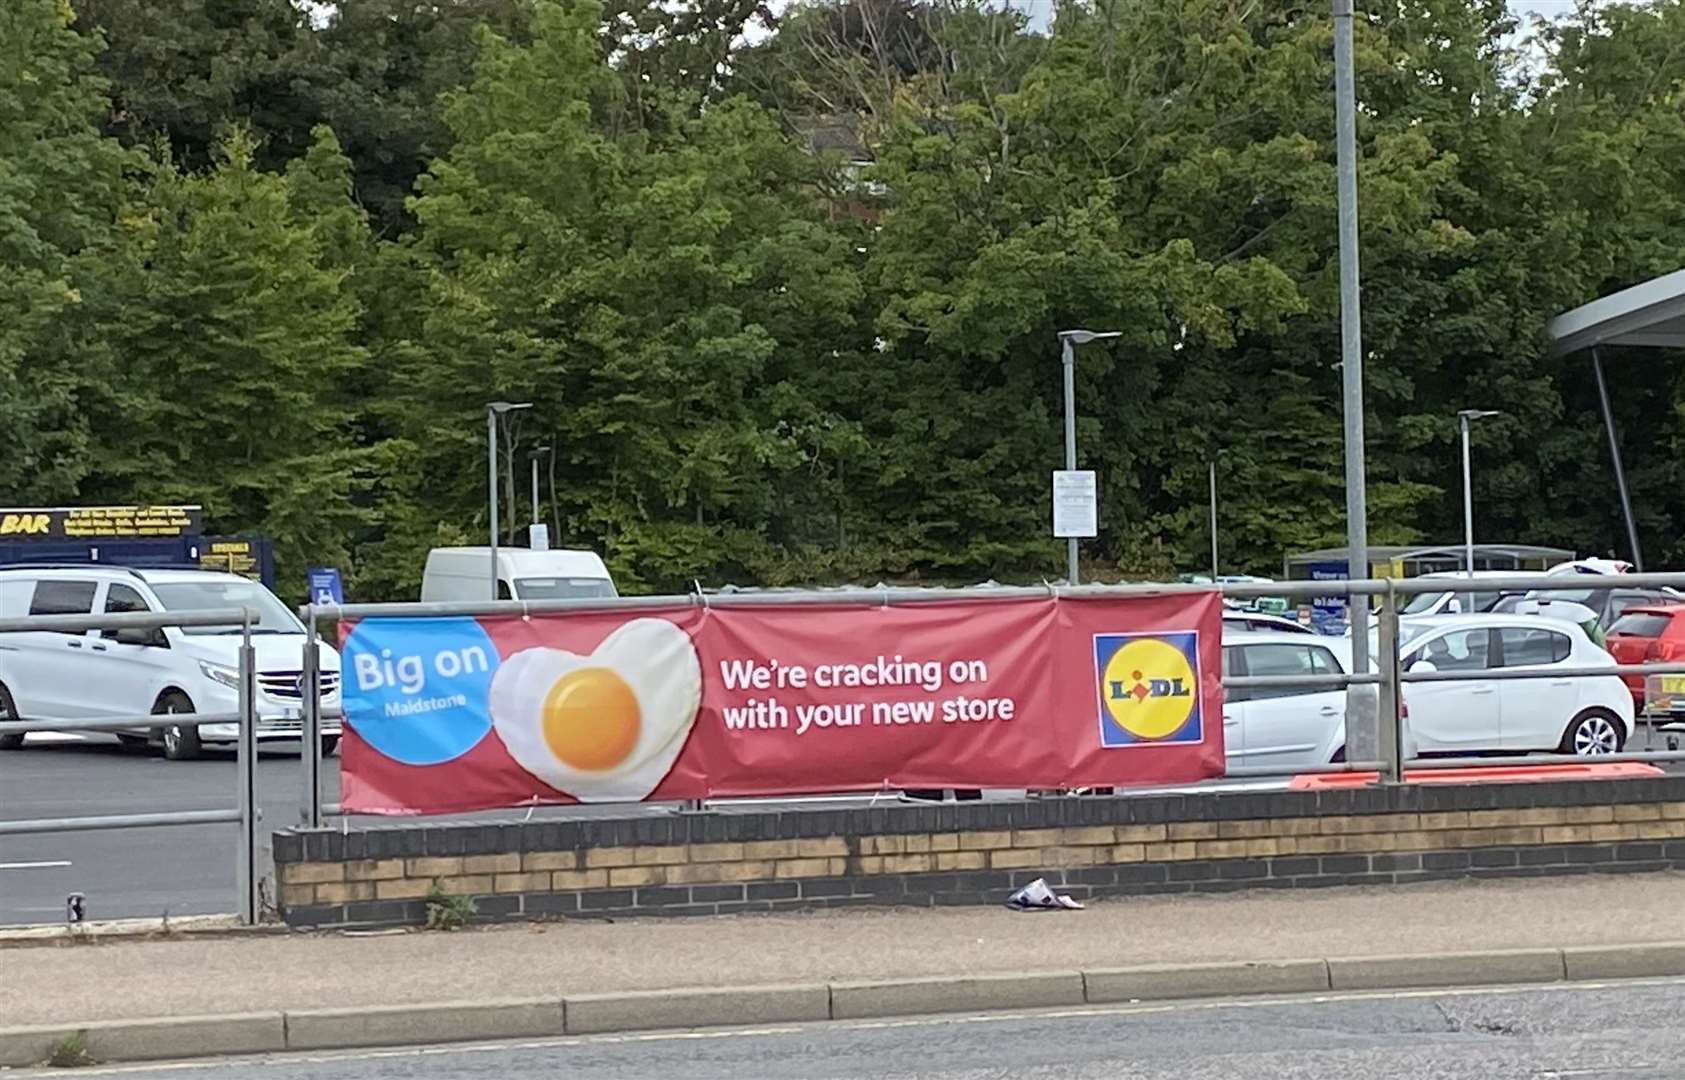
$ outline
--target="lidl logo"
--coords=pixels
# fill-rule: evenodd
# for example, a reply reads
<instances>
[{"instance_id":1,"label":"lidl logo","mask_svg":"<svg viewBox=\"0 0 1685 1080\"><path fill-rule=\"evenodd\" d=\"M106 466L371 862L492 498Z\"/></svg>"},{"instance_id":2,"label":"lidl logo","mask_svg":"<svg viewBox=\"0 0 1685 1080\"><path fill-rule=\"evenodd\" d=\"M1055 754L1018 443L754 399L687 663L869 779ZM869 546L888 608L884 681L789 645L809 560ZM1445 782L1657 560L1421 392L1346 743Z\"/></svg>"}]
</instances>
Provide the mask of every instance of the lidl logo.
<instances>
[{"instance_id":1,"label":"lidl logo","mask_svg":"<svg viewBox=\"0 0 1685 1080\"><path fill-rule=\"evenodd\" d=\"M1095 662L1098 686L1101 745L1109 747L1199 743L1203 738L1199 691L1197 635L1193 633L1105 634L1095 635Z\"/></svg>"}]
</instances>

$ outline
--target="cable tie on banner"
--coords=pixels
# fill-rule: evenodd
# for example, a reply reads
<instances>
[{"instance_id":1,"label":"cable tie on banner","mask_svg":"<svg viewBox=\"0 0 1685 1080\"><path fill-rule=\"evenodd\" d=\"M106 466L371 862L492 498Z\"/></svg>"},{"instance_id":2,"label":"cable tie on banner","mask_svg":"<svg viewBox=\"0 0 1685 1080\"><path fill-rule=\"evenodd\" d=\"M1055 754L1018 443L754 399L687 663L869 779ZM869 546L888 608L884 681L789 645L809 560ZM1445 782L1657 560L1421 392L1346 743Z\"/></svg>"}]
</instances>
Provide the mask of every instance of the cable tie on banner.
<instances>
[{"instance_id":1,"label":"cable tie on banner","mask_svg":"<svg viewBox=\"0 0 1685 1080\"><path fill-rule=\"evenodd\" d=\"M530 622L531 618L530 614L529 603L526 599L521 599L521 612L523 621Z\"/></svg>"},{"instance_id":2,"label":"cable tie on banner","mask_svg":"<svg viewBox=\"0 0 1685 1080\"><path fill-rule=\"evenodd\" d=\"M710 607L710 602L708 597L700 583L699 579L693 579L693 585L695 596L705 610Z\"/></svg>"}]
</instances>

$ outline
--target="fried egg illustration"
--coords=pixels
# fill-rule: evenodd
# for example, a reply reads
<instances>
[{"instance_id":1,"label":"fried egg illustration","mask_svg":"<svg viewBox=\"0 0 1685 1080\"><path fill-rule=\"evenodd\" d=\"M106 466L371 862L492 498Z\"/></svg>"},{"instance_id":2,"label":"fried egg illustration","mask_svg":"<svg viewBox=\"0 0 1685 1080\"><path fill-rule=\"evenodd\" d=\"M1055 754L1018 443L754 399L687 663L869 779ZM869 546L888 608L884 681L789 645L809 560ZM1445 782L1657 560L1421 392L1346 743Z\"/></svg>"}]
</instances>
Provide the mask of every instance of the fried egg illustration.
<instances>
[{"instance_id":1,"label":"fried egg illustration","mask_svg":"<svg viewBox=\"0 0 1685 1080\"><path fill-rule=\"evenodd\" d=\"M489 693L493 727L515 761L535 778L583 802L634 801L647 797L671 768L694 723L702 695L699 659L687 634L666 620L642 617L620 626L588 656L540 646L514 653L497 668Z\"/></svg>"}]
</instances>

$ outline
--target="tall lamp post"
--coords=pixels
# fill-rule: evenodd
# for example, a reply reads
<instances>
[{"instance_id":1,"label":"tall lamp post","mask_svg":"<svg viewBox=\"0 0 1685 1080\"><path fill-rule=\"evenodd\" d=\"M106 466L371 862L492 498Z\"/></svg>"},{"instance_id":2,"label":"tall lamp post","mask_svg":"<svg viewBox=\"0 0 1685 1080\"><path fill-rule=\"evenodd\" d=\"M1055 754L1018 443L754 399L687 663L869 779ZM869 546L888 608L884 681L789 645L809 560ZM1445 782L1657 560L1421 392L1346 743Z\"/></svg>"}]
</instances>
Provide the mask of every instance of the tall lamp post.
<instances>
[{"instance_id":1,"label":"tall lamp post","mask_svg":"<svg viewBox=\"0 0 1685 1080\"><path fill-rule=\"evenodd\" d=\"M514 403L503 401L494 401L486 404L488 444L488 494L490 523L490 566L491 600L497 600L499 527L498 514L498 493L497 440L499 418L507 413L532 408L532 402Z\"/></svg>"},{"instance_id":2,"label":"tall lamp post","mask_svg":"<svg viewBox=\"0 0 1685 1080\"><path fill-rule=\"evenodd\" d=\"M539 461L541 456L551 453L551 446L540 446L529 452L529 457L531 468L531 490L532 510L531 523L540 524L539 509L539 494L540 490L539 477Z\"/></svg>"},{"instance_id":3,"label":"tall lamp post","mask_svg":"<svg viewBox=\"0 0 1685 1080\"><path fill-rule=\"evenodd\" d=\"M1072 329L1057 333L1062 347L1064 401L1065 465L1067 471L1075 471L1077 461L1074 377L1075 346L1121 336L1121 332L1097 332L1084 329ZM1078 585L1078 540L1075 536L1067 538L1067 580L1070 585Z\"/></svg>"},{"instance_id":4,"label":"tall lamp post","mask_svg":"<svg viewBox=\"0 0 1685 1080\"><path fill-rule=\"evenodd\" d=\"M1214 453L1209 462L1209 525L1211 552L1211 572L1213 585L1217 583L1219 576L1217 468L1217 463L1228 451L1219 450Z\"/></svg>"},{"instance_id":5,"label":"tall lamp post","mask_svg":"<svg viewBox=\"0 0 1685 1080\"><path fill-rule=\"evenodd\" d=\"M1334 46L1337 199L1344 432L1344 463L1347 517L1348 574L1352 581L1369 577L1363 392L1357 191L1356 103L1353 22L1353 0L1331 0ZM1369 714L1362 695L1348 693L1346 721L1347 760L1371 760L1380 750L1379 718ZM1368 603L1354 596L1349 599L1353 671L1368 671L1369 635L1360 629L1367 625Z\"/></svg>"},{"instance_id":6,"label":"tall lamp post","mask_svg":"<svg viewBox=\"0 0 1685 1080\"><path fill-rule=\"evenodd\" d=\"M1472 421L1501 415L1499 411L1467 409L1458 412L1461 437L1461 453L1464 501L1465 549L1465 567L1468 576L1472 579L1475 573L1475 551L1472 496L1470 438L1470 425Z\"/></svg>"}]
</instances>

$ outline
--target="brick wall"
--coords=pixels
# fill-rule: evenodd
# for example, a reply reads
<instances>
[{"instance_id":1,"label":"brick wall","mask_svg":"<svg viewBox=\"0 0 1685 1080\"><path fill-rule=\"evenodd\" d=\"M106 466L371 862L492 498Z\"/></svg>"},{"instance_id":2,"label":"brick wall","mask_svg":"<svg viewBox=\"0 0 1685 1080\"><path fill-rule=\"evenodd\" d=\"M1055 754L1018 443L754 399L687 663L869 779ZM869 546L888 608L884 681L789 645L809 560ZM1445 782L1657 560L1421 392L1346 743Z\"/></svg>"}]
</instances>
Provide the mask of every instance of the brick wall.
<instances>
[{"instance_id":1,"label":"brick wall","mask_svg":"<svg viewBox=\"0 0 1685 1080\"><path fill-rule=\"evenodd\" d=\"M483 920L567 915L704 914L858 904L935 905L1001 902L1011 890L1040 875L1064 892L1085 896L1404 882L1470 875L1533 875L1685 868L1685 776L1625 780L1378 788L1310 792L1228 793L738 813L678 814L483 825L411 825L353 830L284 830L273 838L282 913L294 925L415 923L423 920L428 890L473 897Z\"/></svg>"}]
</instances>

